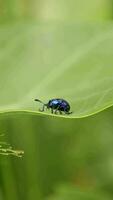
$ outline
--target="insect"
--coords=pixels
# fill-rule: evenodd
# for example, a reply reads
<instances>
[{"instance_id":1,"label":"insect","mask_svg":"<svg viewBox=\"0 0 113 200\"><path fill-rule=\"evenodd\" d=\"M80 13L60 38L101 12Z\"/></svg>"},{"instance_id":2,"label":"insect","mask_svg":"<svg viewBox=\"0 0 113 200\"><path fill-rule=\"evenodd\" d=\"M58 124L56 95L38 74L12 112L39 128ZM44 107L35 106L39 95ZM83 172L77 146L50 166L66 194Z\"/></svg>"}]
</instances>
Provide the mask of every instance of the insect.
<instances>
[{"instance_id":1,"label":"insect","mask_svg":"<svg viewBox=\"0 0 113 200\"><path fill-rule=\"evenodd\" d=\"M51 109L51 113L53 113L57 114L59 112L61 115L63 111L65 114L70 114L73 112L70 112L70 105L69 104L66 100L58 98L56 99L52 99L47 102L49 103L46 103L46 104L41 101L42 100L36 99L34 100L37 101L43 104L42 110L41 108L40 111L42 112L46 109L44 108L48 109Z\"/></svg>"}]
</instances>

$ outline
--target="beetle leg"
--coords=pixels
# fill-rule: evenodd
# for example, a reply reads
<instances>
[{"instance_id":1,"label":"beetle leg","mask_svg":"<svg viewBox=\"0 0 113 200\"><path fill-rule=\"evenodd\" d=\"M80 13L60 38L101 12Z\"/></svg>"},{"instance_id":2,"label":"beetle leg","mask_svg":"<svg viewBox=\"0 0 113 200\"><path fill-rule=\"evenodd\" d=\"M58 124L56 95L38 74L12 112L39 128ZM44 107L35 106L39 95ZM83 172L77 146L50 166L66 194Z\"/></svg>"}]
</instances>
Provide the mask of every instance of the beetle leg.
<instances>
[{"instance_id":1,"label":"beetle leg","mask_svg":"<svg viewBox=\"0 0 113 200\"><path fill-rule=\"evenodd\" d=\"M72 114L74 112L70 111L72 112L68 112L68 114Z\"/></svg>"},{"instance_id":2,"label":"beetle leg","mask_svg":"<svg viewBox=\"0 0 113 200\"><path fill-rule=\"evenodd\" d=\"M51 107L51 112L53 115L53 109Z\"/></svg>"},{"instance_id":3,"label":"beetle leg","mask_svg":"<svg viewBox=\"0 0 113 200\"><path fill-rule=\"evenodd\" d=\"M58 107L55 111L56 116L58 112ZM59 109L60 115L62 113Z\"/></svg>"},{"instance_id":4,"label":"beetle leg","mask_svg":"<svg viewBox=\"0 0 113 200\"><path fill-rule=\"evenodd\" d=\"M62 116L62 111L60 110L59 111L59 112Z\"/></svg>"},{"instance_id":5,"label":"beetle leg","mask_svg":"<svg viewBox=\"0 0 113 200\"><path fill-rule=\"evenodd\" d=\"M43 105L42 109L39 109L40 112L43 112L45 109L45 105Z\"/></svg>"},{"instance_id":6,"label":"beetle leg","mask_svg":"<svg viewBox=\"0 0 113 200\"><path fill-rule=\"evenodd\" d=\"M54 113L57 114L57 108Z\"/></svg>"},{"instance_id":7,"label":"beetle leg","mask_svg":"<svg viewBox=\"0 0 113 200\"><path fill-rule=\"evenodd\" d=\"M46 105L45 107L46 111L49 109Z\"/></svg>"},{"instance_id":8,"label":"beetle leg","mask_svg":"<svg viewBox=\"0 0 113 200\"><path fill-rule=\"evenodd\" d=\"M72 112L68 112L64 111L65 114L69 114L67 115L74 113Z\"/></svg>"},{"instance_id":9,"label":"beetle leg","mask_svg":"<svg viewBox=\"0 0 113 200\"><path fill-rule=\"evenodd\" d=\"M59 110L60 106L58 106L55 110L55 114L57 114L58 109L61 115L61 111Z\"/></svg>"}]
</instances>

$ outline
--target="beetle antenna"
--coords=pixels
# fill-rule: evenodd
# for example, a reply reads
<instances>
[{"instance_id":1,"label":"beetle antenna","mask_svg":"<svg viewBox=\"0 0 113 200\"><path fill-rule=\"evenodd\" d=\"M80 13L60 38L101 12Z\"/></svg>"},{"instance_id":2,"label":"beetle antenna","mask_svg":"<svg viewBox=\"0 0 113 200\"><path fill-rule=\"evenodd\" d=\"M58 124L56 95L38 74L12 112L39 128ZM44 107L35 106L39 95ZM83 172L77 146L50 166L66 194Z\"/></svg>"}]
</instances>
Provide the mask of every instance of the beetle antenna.
<instances>
[{"instance_id":1,"label":"beetle antenna","mask_svg":"<svg viewBox=\"0 0 113 200\"><path fill-rule=\"evenodd\" d=\"M40 100L38 99L34 99L34 101L37 101L45 105L45 103L44 103Z\"/></svg>"}]
</instances>

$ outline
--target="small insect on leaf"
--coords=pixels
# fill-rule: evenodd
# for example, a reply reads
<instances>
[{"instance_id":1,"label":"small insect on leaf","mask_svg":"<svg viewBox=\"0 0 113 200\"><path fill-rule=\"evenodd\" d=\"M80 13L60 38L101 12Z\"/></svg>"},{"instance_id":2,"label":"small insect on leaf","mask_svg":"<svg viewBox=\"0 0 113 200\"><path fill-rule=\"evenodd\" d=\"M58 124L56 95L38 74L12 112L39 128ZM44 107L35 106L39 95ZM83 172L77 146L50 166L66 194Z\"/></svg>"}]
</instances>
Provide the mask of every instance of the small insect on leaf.
<instances>
[{"instance_id":1,"label":"small insect on leaf","mask_svg":"<svg viewBox=\"0 0 113 200\"><path fill-rule=\"evenodd\" d=\"M61 115L63 113L68 115L73 113L71 112L70 111L70 105L66 100L59 98L55 98L57 99L52 99L47 102L49 103L46 103L46 104L41 101L42 100L36 99L35 100L35 101L40 102L42 104L43 104L42 110L41 108L40 110L41 112L45 111L45 107L47 109L51 109L51 113L54 114L52 113L57 114L59 112Z\"/></svg>"}]
</instances>

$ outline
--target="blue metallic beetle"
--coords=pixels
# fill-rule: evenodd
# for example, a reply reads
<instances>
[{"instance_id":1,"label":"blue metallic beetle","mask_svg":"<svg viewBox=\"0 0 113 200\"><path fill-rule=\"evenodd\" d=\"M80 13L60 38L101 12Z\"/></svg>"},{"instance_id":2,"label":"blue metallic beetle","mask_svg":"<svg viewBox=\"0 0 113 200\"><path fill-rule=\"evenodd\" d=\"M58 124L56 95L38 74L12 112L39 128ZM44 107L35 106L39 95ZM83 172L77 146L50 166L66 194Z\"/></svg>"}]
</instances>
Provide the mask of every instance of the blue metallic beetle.
<instances>
[{"instance_id":1,"label":"blue metallic beetle","mask_svg":"<svg viewBox=\"0 0 113 200\"><path fill-rule=\"evenodd\" d=\"M69 114L73 113L68 111L70 111L70 106L68 102L66 100L57 98L58 99L54 99L48 100L50 101L46 104L41 101L42 100L36 99L34 100L37 101L43 104L43 106L41 110L39 110L43 112L45 109L46 108L47 109L51 109L51 113L53 113L57 114L58 110L61 115L63 111L65 114Z\"/></svg>"}]
</instances>

